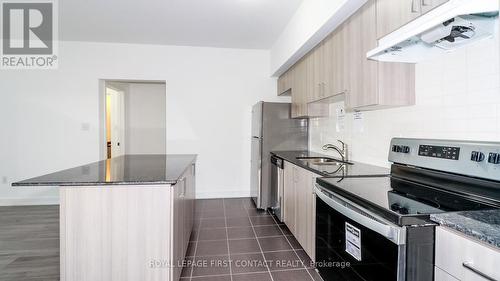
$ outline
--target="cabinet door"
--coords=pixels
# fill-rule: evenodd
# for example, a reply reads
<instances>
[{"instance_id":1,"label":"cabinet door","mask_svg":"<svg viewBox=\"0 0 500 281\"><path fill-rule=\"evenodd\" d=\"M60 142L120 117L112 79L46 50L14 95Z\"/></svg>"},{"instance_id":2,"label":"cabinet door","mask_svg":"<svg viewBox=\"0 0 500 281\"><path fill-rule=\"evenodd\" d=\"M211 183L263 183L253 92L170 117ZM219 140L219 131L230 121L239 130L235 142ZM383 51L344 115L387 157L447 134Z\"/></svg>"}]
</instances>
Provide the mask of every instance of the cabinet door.
<instances>
[{"instance_id":1,"label":"cabinet door","mask_svg":"<svg viewBox=\"0 0 500 281\"><path fill-rule=\"evenodd\" d=\"M344 48L346 60L344 67L347 78L347 107L351 108L355 108L376 105L378 104L377 81L377 69L378 65L376 61L369 60L365 57L367 52L377 46L376 33L376 10L375 1L369 1L345 22L345 35Z\"/></svg>"},{"instance_id":2,"label":"cabinet door","mask_svg":"<svg viewBox=\"0 0 500 281\"><path fill-rule=\"evenodd\" d=\"M421 15L421 0L377 0L377 20L376 25L377 29L376 32L378 39L388 34L402 26ZM426 0L427 3L432 0Z\"/></svg>"},{"instance_id":3,"label":"cabinet door","mask_svg":"<svg viewBox=\"0 0 500 281\"><path fill-rule=\"evenodd\" d=\"M284 209L283 218L284 222L287 226L291 232L294 236L296 232L295 229L295 219L296 221L295 202L296 194L295 187L295 183L296 179L294 173L295 172L294 165L288 162L284 162L284 187L283 191L284 203Z\"/></svg>"},{"instance_id":4,"label":"cabinet door","mask_svg":"<svg viewBox=\"0 0 500 281\"><path fill-rule=\"evenodd\" d=\"M305 57L302 59L293 66L292 99L292 118L298 118L307 116L307 90L310 84L309 80L311 76L308 72L308 62L307 57Z\"/></svg>"},{"instance_id":5,"label":"cabinet door","mask_svg":"<svg viewBox=\"0 0 500 281\"><path fill-rule=\"evenodd\" d=\"M281 75L278 79L277 86L278 86L277 93L278 95L282 95L286 93L287 91L291 90L292 78L291 72L289 69L288 71Z\"/></svg>"},{"instance_id":6,"label":"cabinet door","mask_svg":"<svg viewBox=\"0 0 500 281\"><path fill-rule=\"evenodd\" d=\"M296 231L296 237L298 241L304 249L310 258L314 260L315 236L315 205L314 203L315 197L313 193L313 183L316 176L307 170L296 166L297 173L296 192L296 223L295 227Z\"/></svg>"},{"instance_id":7,"label":"cabinet door","mask_svg":"<svg viewBox=\"0 0 500 281\"><path fill-rule=\"evenodd\" d=\"M422 15L439 6L449 1L450 0L421 0L421 13Z\"/></svg>"},{"instance_id":8,"label":"cabinet door","mask_svg":"<svg viewBox=\"0 0 500 281\"><path fill-rule=\"evenodd\" d=\"M185 230L184 217L184 199L183 201L184 180L179 180L172 188L171 192L172 220L172 239L171 243L172 255L172 280L179 280L182 269L182 263L184 259L185 252L185 248L184 243L185 235L184 228Z\"/></svg>"},{"instance_id":9,"label":"cabinet door","mask_svg":"<svg viewBox=\"0 0 500 281\"><path fill-rule=\"evenodd\" d=\"M312 55L310 59L310 69L312 76L310 79L313 79L311 84L312 88L309 91L308 99L307 102L311 102L319 100L325 96L324 90L325 72L324 66L325 66L324 60L325 50L325 46L323 41L312 51Z\"/></svg>"},{"instance_id":10,"label":"cabinet door","mask_svg":"<svg viewBox=\"0 0 500 281\"><path fill-rule=\"evenodd\" d=\"M345 41L344 34L345 26L344 24L339 27L323 41L324 46L323 55L323 74L322 78L323 86L323 97L328 97L345 92L345 83L347 75L346 76L344 66L346 53L344 50Z\"/></svg>"}]
</instances>

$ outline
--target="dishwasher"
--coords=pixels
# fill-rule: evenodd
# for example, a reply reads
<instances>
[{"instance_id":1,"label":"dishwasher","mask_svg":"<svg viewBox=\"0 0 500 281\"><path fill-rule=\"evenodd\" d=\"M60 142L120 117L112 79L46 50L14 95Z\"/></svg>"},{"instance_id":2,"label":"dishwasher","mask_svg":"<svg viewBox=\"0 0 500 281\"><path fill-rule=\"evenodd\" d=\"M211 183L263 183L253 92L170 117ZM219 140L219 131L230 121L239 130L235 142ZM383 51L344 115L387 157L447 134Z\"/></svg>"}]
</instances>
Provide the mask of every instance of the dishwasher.
<instances>
[{"instance_id":1,"label":"dishwasher","mask_svg":"<svg viewBox=\"0 0 500 281\"><path fill-rule=\"evenodd\" d=\"M282 216L283 204L282 196L283 198L284 181L284 160L274 155L271 155L271 162L272 166L271 177L271 194L272 204L271 210L276 217L281 221L283 220Z\"/></svg>"}]
</instances>

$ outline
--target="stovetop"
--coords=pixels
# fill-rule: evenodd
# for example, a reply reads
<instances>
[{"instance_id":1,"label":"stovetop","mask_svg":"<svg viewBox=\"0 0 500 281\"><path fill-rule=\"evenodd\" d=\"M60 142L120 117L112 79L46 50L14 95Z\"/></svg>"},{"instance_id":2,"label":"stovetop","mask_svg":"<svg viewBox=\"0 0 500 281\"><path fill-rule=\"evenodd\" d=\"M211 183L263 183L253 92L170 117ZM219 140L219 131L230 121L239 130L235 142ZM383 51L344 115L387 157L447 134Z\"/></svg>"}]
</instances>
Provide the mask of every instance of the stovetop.
<instances>
[{"instance_id":1,"label":"stovetop","mask_svg":"<svg viewBox=\"0 0 500 281\"><path fill-rule=\"evenodd\" d=\"M445 212L479 210L500 208L500 192L496 189L496 198L483 196L485 193L477 193L478 187L474 185L460 184L460 179L452 184L444 179L436 178L435 172L430 172L433 176L424 174L429 171L419 171L419 182L413 180L414 178L405 173L407 169L396 165L393 169L393 175L386 177L343 178L318 178L317 183L325 190L339 195L395 224L402 225L417 225L431 223L429 219L430 214L435 214ZM494 188L498 188L500 184L487 181L485 185L492 184ZM481 190L485 192L491 192L488 188L482 185ZM403 173L407 177L400 177ZM440 180L449 184L442 184Z\"/></svg>"}]
</instances>

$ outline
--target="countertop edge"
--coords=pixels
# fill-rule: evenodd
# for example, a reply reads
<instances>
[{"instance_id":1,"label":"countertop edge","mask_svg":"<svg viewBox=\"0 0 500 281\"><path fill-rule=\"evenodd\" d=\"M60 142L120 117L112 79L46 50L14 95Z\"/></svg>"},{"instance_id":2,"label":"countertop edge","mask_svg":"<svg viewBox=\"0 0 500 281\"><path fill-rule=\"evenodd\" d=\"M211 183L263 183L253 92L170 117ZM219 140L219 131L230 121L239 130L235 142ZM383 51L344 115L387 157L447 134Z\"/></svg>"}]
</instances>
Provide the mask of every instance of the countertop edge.
<instances>
[{"instance_id":1,"label":"countertop edge","mask_svg":"<svg viewBox=\"0 0 500 281\"><path fill-rule=\"evenodd\" d=\"M322 177L329 178L335 178L339 176L337 176L319 171L306 165L302 163L294 157L291 159L288 154L292 153L292 152L297 154L306 153L313 155L315 157L319 157L336 158L331 156L315 152L309 151L271 151L270 154L278 157L301 168L305 169L318 175ZM390 169L385 168L358 162L349 160L349 162L355 163L353 165L359 164L372 166L374 167L386 169L388 171L385 173L370 175L364 175L346 176L349 177L384 177L390 175Z\"/></svg>"},{"instance_id":2,"label":"countertop edge","mask_svg":"<svg viewBox=\"0 0 500 281\"><path fill-rule=\"evenodd\" d=\"M500 250L500 225L496 224L491 224L466 216L464 212L451 212L453 213L431 214L430 219L441 226L452 229L478 242L486 243L490 246ZM466 214L476 213L479 216L483 215L486 216L485 212L496 212L500 217L500 210L489 210L485 211L471 211Z\"/></svg>"},{"instance_id":3,"label":"countertop edge","mask_svg":"<svg viewBox=\"0 0 500 281\"><path fill-rule=\"evenodd\" d=\"M165 154L168 156L184 156L191 157L190 161L186 161L186 164L181 173L174 179L149 181L146 180L142 181L128 181L106 182L102 181L98 182L77 182L79 181L71 182L59 182L55 181L39 182L28 182L18 181L10 184L13 187L81 187L104 186L121 186L134 185L138 186L159 185L175 185L180 180L182 176L189 168L193 163L196 163L199 154ZM84 165L82 165L47 174L48 175L93 164L101 162L106 160L102 160L94 162Z\"/></svg>"}]
</instances>

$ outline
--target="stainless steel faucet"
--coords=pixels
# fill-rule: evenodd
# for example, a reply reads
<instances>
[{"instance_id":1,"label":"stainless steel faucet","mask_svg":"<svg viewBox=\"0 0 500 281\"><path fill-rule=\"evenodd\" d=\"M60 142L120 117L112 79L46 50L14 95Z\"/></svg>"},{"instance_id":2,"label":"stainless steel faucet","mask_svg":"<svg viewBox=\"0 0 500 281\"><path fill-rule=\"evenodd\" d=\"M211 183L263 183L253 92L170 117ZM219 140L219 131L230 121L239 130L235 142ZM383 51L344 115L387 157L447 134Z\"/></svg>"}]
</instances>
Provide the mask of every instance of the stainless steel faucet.
<instances>
[{"instance_id":1,"label":"stainless steel faucet","mask_svg":"<svg viewBox=\"0 0 500 281\"><path fill-rule=\"evenodd\" d=\"M342 159L342 161L348 161L348 148L347 144L340 140L336 140L342 145L342 149L337 146L332 144L326 144L321 148L324 150L332 149L338 152Z\"/></svg>"}]
</instances>

